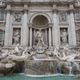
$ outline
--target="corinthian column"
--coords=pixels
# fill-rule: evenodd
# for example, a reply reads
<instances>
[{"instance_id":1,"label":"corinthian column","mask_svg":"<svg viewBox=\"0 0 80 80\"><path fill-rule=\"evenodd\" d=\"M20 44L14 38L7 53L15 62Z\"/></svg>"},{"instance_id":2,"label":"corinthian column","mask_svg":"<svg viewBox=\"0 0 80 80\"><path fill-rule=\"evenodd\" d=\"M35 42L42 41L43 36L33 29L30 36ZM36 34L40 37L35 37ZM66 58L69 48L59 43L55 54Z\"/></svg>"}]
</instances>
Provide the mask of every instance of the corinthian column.
<instances>
[{"instance_id":1,"label":"corinthian column","mask_svg":"<svg viewBox=\"0 0 80 80\"><path fill-rule=\"evenodd\" d=\"M21 33L21 45L26 46L28 46L28 23L27 25L28 21L28 6L26 5L24 5L24 11L22 24Z\"/></svg>"},{"instance_id":2,"label":"corinthian column","mask_svg":"<svg viewBox=\"0 0 80 80\"><path fill-rule=\"evenodd\" d=\"M51 28L49 28L49 47L51 47Z\"/></svg>"},{"instance_id":3,"label":"corinthian column","mask_svg":"<svg viewBox=\"0 0 80 80\"><path fill-rule=\"evenodd\" d=\"M11 26L11 17L10 12L11 6L9 5L7 5L7 11L6 20L5 33L5 41L4 45L6 46L10 46L12 44L9 43L11 39L11 30L10 32Z\"/></svg>"},{"instance_id":4,"label":"corinthian column","mask_svg":"<svg viewBox=\"0 0 80 80\"><path fill-rule=\"evenodd\" d=\"M32 28L30 28L30 47L32 47Z\"/></svg>"},{"instance_id":5,"label":"corinthian column","mask_svg":"<svg viewBox=\"0 0 80 80\"><path fill-rule=\"evenodd\" d=\"M60 41L59 37L60 39L60 32L58 22L58 17L56 9L56 5L53 5L53 20L52 18L53 25L52 29L53 35L52 33L53 37L53 45L58 48L59 48Z\"/></svg>"},{"instance_id":6,"label":"corinthian column","mask_svg":"<svg viewBox=\"0 0 80 80\"><path fill-rule=\"evenodd\" d=\"M73 5L70 5L70 11L68 15L69 25L68 31L69 37L69 45L74 46L76 46L76 36L75 23L74 18L73 7L74 9Z\"/></svg>"}]
</instances>

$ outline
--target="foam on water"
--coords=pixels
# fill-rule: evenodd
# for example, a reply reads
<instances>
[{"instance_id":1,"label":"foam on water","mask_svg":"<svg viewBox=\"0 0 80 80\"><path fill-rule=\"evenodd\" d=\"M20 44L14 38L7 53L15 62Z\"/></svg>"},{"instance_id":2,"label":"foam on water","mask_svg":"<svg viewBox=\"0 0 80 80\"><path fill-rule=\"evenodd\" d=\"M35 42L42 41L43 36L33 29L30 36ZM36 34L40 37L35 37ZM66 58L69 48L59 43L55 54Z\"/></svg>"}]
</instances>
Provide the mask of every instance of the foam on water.
<instances>
[{"instance_id":1,"label":"foam on water","mask_svg":"<svg viewBox=\"0 0 80 80\"><path fill-rule=\"evenodd\" d=\"M22 75L30 77L47 77L60 76L75 76L72 74L68 75L57 73L59 74L52 74L40 75L34 75L21 73L19 74Z\"/></svg>"}]
</instances>

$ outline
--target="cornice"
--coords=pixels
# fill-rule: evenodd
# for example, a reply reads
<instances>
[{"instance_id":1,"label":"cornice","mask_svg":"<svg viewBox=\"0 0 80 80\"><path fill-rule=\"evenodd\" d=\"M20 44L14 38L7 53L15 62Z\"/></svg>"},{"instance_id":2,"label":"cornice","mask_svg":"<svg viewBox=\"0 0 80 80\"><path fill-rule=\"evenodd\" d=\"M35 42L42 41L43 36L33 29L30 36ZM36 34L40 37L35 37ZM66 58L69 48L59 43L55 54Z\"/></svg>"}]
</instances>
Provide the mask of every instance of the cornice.
<instances>
[{"instance_id":1,"label":"cornice","mask_svg":"<svg viewBox=\"0 0 80 80\"><path fill-rule=\"evenodd\" d=\"M14 2L21 3L22 2L23 3L27 2L28 3L53 3L51 2L56 3L64 3L62 4L67 3L74 3L76 1L74 0L5 0L5 2L11 2L9 3L13 2L16 3Z\"/></svg>"},{"instance_id":2,"label":"cornice","mask_svg":"<svg viewBox=\"0 0 80 80\"><path fill-rule=\"evenodd\" d=\"M41 4L41 5L50 4L51 5L55 4L59 5L57 4L61 5L65 5L66 4L67 5L72 4L76 7L80 7L80 4L78 0L0 0L2 1L6 4L4 5L11 4L29 4L27 5L36 4L34 5ZM3 7L3 6L2 5L2 7Z\"/></svg>"}]
</instances>

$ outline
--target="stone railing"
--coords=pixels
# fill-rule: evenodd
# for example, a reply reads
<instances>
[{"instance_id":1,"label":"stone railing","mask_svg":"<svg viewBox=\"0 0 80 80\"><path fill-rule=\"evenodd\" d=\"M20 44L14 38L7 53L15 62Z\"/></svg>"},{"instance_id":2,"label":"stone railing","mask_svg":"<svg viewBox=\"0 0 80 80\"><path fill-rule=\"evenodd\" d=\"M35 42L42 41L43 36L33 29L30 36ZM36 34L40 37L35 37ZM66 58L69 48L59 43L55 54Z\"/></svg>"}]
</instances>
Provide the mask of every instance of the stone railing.
<instances>
[{"instance_id":1,"label":"stone railing","mask_svg":"<svg viewBox=\"0 0 80 80\"><path fill-rule=\"evenodd\" d=\"M72 2L76 0L7 0L5 1L14 2Z\"/></svg>"}]
</instances>

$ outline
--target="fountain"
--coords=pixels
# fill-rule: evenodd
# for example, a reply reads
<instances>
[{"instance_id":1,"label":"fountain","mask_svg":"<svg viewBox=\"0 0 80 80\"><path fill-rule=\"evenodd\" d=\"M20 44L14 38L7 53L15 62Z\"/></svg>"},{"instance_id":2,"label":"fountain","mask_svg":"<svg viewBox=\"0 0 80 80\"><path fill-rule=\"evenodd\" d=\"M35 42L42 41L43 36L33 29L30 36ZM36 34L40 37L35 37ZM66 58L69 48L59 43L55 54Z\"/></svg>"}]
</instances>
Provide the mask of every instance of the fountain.
<instances>
[{"instance_id":1,"label":"fountain","mask_svg":"<svg viewBox=\"0 0 80 80\"><path fill-rule=\"evenodd\" d=\"M24 68L23 73L27 75L31 75L35 76L34 75L38 76L42 75L41 76L53 75L54 74L58 75L65 74L67 72L68 75L69 73L70 77L73 73L72 72L74 64L79 72L80 73L79 63L78 62L80 62L80 60L79 58L77 62L76 60L77 59L75 58L80 56L79 52L75 50L74 54L71 49L67 46L63 46L65 47L62 49L57 48L55 47L53 48L52 46L48 48L45 44L43 40L40 32L38 32L38 42L35 46L31 47L24 47L26 48L21 47L18 43L15 48L11 50L6 50L8 51L4 50L4 52L2 48L0 52L1 53L0 56L0 73L4 74L5 72L6 71L8 73L6 70L12 69L13 71L16 67L17 70L20 66L18 66L19 61L21 65L23 62L24 64L23 63L24 67L23 65ZM62 67L64 67L65 70L64 71ZM3 72L1 71L2 69L3 71ZM61 66L62 65L64 66Z\"/></svg>"}]
</instances>

